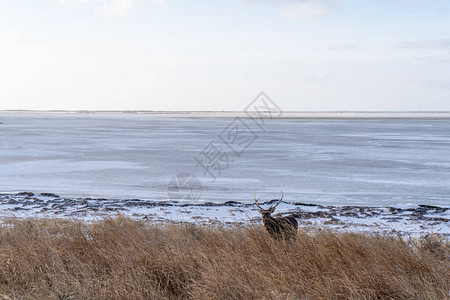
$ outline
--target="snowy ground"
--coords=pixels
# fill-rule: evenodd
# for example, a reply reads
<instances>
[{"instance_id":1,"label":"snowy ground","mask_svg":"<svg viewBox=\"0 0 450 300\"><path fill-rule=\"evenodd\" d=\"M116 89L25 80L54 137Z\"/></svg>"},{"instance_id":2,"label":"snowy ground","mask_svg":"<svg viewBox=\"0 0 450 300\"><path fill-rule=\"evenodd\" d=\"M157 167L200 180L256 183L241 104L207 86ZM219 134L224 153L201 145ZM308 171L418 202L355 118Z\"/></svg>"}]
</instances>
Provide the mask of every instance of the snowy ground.
<instances>
[{"instance_id":1,"label":"snowy ground","mask_svg":"<svg viewBox=\"0 0 450 300\"><path fill-rule=\"evenodd\" d=\"M169 201L154 201L135 199L104 199L82 198L67 198L52 194L43 193L38 195L28 192L13 194L0 194L0 213L3 218L12 217L24 218L37 217L51 217L79 219L90 221L120 214L138 219L144 219L157 223L180 223L185 222L214 225L221 224L225 225L248 224L260 222L260 216L253 204L230 201L221 203L203 202L193 203ZM406 205L402 207L335 206L324 206L315 204L282 202L277 208L277 215L295 215L301 227L325 227L337 230L396 233L411 235L435 233L447 238L450 236L450 208L424 205ZM261 204L267 206L277 200L272 200Z\"/></svg>"}]
</instances>

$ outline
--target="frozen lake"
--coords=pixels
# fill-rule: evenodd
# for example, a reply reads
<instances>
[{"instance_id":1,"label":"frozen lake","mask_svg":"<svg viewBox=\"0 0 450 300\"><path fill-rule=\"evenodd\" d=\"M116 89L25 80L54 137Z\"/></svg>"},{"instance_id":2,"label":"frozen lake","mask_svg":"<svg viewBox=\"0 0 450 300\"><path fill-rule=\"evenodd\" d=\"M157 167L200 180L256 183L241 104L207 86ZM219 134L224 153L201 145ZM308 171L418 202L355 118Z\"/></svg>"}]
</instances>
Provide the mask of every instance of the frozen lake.
<instances>
[{"instance_id":1,"label":"frozen lake","mask_svg":"<svg viewBox=\"0 0 450 300\"><path fill-rule=\"evenodd\" d=\"M12 113L2 112L0 116L0 179L0 194L24 191L53 193L68 197L134 198L156 200L169 200L168 185L176 174L189 173L198 178L202 189L193 197L199 201L223 202L232 200L242 202L253 201L254 192L263 200L277 198L282 190L287 201L334 205L404 206L420 204L450 206L450 119L282 119L266 120L262 127L250 119L216 118L164 118L143 114L107 113ZM174 194L173 184L170 188L172 198L182 194ZM199 161L208 169L207 173Z\"/></svg>"}]
</instances>

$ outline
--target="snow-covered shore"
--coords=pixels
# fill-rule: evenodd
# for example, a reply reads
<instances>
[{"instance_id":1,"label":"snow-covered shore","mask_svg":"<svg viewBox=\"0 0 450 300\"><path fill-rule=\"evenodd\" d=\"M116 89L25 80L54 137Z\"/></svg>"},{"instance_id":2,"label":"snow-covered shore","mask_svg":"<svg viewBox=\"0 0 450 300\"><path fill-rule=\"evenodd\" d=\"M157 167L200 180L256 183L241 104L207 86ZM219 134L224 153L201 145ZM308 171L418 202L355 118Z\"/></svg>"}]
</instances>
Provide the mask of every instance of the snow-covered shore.
<instances>
[{"instance_id":1,"label":"snow-covered shore","mask_svg":"<svg viewBox=\"0 0 450 300\"><path fill-rule=\"evenodd\" d=\"M180 223L185 222L209 225L240 225L260 222L259 214L253 204L231 201L219 203L206 202L158 201L135 199L66 198L51 193L34 194L30 192L22 192L14 194L0 194L0 214L3 219L10 217L24 218L47 217L78 219L90 221L120 215L138 219L144 219L158 223ZM301 227L324 227L336 230L348 230L360 232L372 232L395 233L410 235L419 235L431 233L435 233L447 238L450 236L450 207L445 207L422 205L407 205L400 207L338 206L324 206L315 204L282 202L277 208L276 215L295 215ZM270 205L275 199L261 205Z\"/></svg>"}]
</instances>

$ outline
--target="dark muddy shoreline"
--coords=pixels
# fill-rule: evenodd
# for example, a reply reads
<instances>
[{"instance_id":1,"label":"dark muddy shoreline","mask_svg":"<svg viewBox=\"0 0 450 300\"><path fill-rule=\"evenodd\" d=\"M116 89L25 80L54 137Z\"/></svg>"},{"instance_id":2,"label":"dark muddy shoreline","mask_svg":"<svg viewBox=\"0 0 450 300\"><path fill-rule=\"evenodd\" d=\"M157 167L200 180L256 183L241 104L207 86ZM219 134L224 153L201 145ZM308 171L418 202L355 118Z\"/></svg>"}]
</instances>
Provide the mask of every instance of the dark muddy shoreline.
<instances>
[{"instance_id":1,"label":"dark muddy shoreline","mask_svg":"<svg viewBox=\"0 0 450 300\"><path fill-rule=\"evenodd\" d=\"M90 220L114 216L118 214L151 221L164 223L168 222L179 223L187 222L203 224L232 224L241 225L259 222L259 216L253 204L230 201L221 203L203 202L192 203L184 201L156 201L137 199L74 198L69 198L50 193L35 194L30 192L21 192L14 194L0 194L0 213L4 217L32 218L41 217L73 218ZM294 215L302 227L317 226L340 230L373 231L408 233L436 233L446 236L450 236L450 208L423 204L412 207L382 207L360 206L325 206L316 204L297 202L282 202L277 209L277 215ZM262 205L271 205L276 199L262 203Z\"/></svg>"}]
</instances>

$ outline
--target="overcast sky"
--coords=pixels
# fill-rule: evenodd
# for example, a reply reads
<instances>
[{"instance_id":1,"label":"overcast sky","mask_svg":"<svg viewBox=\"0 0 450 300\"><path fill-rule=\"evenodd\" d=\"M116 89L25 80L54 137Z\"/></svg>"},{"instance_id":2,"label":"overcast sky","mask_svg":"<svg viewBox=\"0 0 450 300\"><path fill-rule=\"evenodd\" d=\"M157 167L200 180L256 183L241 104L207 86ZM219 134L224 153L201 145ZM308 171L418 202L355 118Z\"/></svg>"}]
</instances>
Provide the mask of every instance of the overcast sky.
<instances>
[{"instance_id":1,"label":"overcast sky","mask_svg":"<svg viewBox=\"0 0 450 300\"><path fill-rule=\"evenodd\" d=\"M352 1L336 0L61 0L0 0L0 109L185 110L241 110L263 90L284 110L359 110L450 110L450 1L396 0Z\"/></svg>"}]
</instances>

